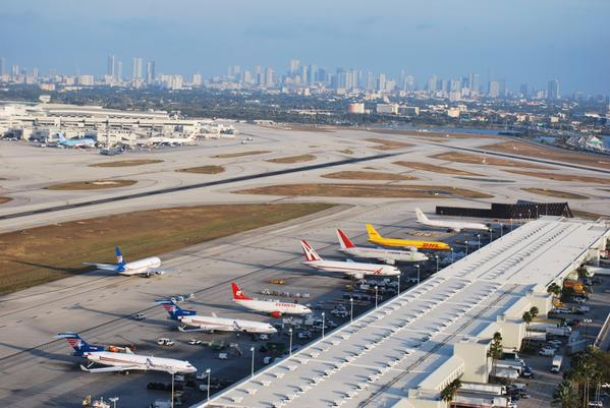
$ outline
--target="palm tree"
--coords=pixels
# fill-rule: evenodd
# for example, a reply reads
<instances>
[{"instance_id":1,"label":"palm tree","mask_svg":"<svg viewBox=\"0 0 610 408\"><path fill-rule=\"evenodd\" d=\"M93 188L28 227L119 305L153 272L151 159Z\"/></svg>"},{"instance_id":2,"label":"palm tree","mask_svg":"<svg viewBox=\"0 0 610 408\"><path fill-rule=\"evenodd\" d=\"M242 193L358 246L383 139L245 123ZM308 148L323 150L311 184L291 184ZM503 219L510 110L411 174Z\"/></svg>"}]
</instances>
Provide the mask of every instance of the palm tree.
<instances>
[{"instance_id":1,"label":"palm tree","mask_svg":"<svg viewBox=\"0 0 610 408\"><path fill-rule=\"evenodd\" d=\"M535 306L532 306L529 311L530 315L531 315L532 319L536 317L539 313L539 309Z\"/></svg>"},{"instance_id":2,"label":"palm tree","mask_svg":"<svg viewBox=\"0 0 610 408\"><path fill-rule=\"evenodd\" d=\"M488 357L492 359L492 375L495 376L495 364L496 360L502 359L503 350L502 341L502 337L499 332L495 332L487 354L487 358Z\"/></svg>"},{"instance_id":3,"label":"palm tree","mask_svg":"<svg viewBox=\"0 0 610 408\"><path fill-rule=\"evenodd\" d=\"M442 400L450 404L453 399L454 399L455 395L461 386L461 382L459 378L457 378L445 387L441 392L441 396Z\"/></svg>"},{"instance_id":4,"label":"palm tree","mask_svg":"<svg viewBox=\"0 0 610 408\"><path fill-rule=\"evenodd\" d=\"M553 399L551 404L553 407L564 408L578 408L579 403L578 396L571 382L565 379L563 382L559 384L553 395Z\"/></svg>"},{"instance_id":5,"label":"palm tree","mask_svg":"<svg viewBox=\"0 0 610 408\"><path fill-rule=\"evenodd\" d=\"M526 326L527 328L533 319L532 315L529 311L525 311L527 312L524 312L522 318L526 323Z\"/></svg>"}]
</instances>

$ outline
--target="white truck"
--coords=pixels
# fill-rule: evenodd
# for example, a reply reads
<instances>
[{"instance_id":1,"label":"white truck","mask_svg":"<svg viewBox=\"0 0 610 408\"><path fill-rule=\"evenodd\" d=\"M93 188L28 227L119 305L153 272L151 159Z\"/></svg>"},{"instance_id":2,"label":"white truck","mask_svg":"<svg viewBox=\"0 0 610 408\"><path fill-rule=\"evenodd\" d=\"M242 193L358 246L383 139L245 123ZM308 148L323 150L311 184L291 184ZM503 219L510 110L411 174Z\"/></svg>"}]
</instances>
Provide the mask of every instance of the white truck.
<instances>
[{"instance_id":1,"label":"white truck","mask_svg":"<svg viewBox=\"0 0 610 408\"><path fill-rule=\"evenodd\" d=\"M477 393L488 394L500 396L506 394L506 386L493 384L485 384L479 383L463 382L460 388L460 391L471 393Z\"/></svg>"},{"instance_id":2,"label":"white truck","mask_svg":"<svg viewBox=\"0 0 610 408\"><path fill-rule=\"evenodd\" d=\"M559 373L562 364L563 358L561 355L556 355L553 357L552 366L550 370L553 373Z\"/></svg>"}]
</instances>

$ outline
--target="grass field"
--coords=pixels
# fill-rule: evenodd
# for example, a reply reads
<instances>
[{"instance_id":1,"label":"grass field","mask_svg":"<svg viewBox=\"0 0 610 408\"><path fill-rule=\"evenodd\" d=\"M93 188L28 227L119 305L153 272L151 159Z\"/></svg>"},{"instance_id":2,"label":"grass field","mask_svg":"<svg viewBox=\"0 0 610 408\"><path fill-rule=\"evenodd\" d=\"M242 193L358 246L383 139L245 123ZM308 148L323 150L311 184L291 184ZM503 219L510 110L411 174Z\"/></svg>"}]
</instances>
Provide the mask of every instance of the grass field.
<instances>
[{"instance_id":1,"label":"grass field","mask_svg":"<svg viewBox=\"0 0 610 408\"><path fill-rule=\"evenodd\" d=\"M539 188L522 188L522 190L535 194L553 197L568 199L588 199L588 197L586 196L574 193L556 190L545 189Z\"/></svg>"},{"instance_id":2,"label":"grass field","mask_svg":"<svg viewBox=\"0 0 610 408\"><path fill-rule=\"evenodd\" d=\"M221 173L225 171L225 168L221 166L215 165L208 165L204 166L188 168L187 168L176 170L178 172L192 173L201 174L217 174Z\"/></svg>"},{"instance_id":3,"label":"grass field","mask_svg":"<svg viewBox=\"0 0 610 408\"><path fill-rule=\"evenodd\" d=\"M65 223L0 234L0 295L84 272L83 262L114 262L114 246L120 244L128 259L138 259L143 257L160 255L206 241L300 217L329 208L330 204L265 204L259 205L228 205L188 207L142 211Z\"/></svg>"},{"instance_id":4,"label":"grass field","mask_svg":"<svg viewBox=\"0 0 610 408\"><path fill-rule=\"evenodd\" d=\"M595 213L579 210L572 209L572 212L575 217L584 218L582 219L596 220L602 217L608 217L610 216L606 215Z\"/></svg>"},{"instance_id":5,"label":"grass field","mask_svg":"<svg viewBox=\"0 0 610 408\"><path fill-rule=\"evenodd\" d=\"M572 174L558 174L552 173L538 172L515 170L506 170L507 172L529 176L549 180L571 182L579 182L599 184L610 184L610 178L605 178L590 176L584 176Z\"/></svg>"},{"instance_id":6,"label":"grass field","mask_svg":"<svg viewBox=\"0 0 610 408\"><path fill-rule=\"evenodd\" d=\"M551 169L550 167L512 160L478 155L458 152L448 152L435 155L430 157L442 160L470 164L498 166L522 168L541 169Z\"/></svg>"},{"instance_id":7,"label":"grass field","mask_svg":"<svg viewBox=\"0 0 610 408\"><path fill-rule=\"evenodd\" d=\"M316 156L309 154L305 154L301 155L284 157L266 160L268 162L278 164L289 164L305 162L315 160Z\"/></svg>"},{"instance_id":8,"label":"grass field","mask_svg":"<svg viewBox=\"0 0 610 408\"><path fill-rule=\"evenodd\" d=\"M52 190L65 191L72 190L77 191L100 190L109 189L134 185L138 182L134 180L96 180L94 181L80 181L57 184L51 185L46 187L47 190Z\"/></svg>"},{"instance_id":9,"label":"grass field","mask_svg":"<svg viewBox=\"0 0 610 408\"><path fill-rule=\"evenodd\" d=\"M610 169L610 159L602 156L581 152L570 151L562 149L515 141L512 141L482 146L482 149L490 150L505 153L515 154L542 159L552 160L565 162L592 167L596 167Z\"/></svg>"},{"instance_id":10,"label":"grass field","mask_svg":"<svg viewBox=\"0 0 610 408\"><path fill-rule=\"evenodd\" d=\"M488 194L466 189L454 188L447 186L419 186L364 184L288 184L286 185L277 185L254 188L237 191L238 193L249 194L260 194L284 196L308 196L331 197L352 197L375 198L486 198L491 198L494 196Z\"/></svg>"},{"instance_id":11,"label":"grass field","mask_svg":"<svg viewBox=\"0 0 610 408\"><path fill-rule=\"evenodd\" d=\"M3 204L8 202L12 200L12 198L8 197L4 197L0 196L0 204Z\"/></svg>"},{"instance_id":12,"label":"grass field","mask_svg":"<svg viewBox=\"0 0 610 408\"><path fill-rule=\"evenodd\" d=\"M412 176L390 173L380 172L366 171L341 171L322 175L321 177L325 178L334 179L359 180L369 180L392 181L403 181L414 180L417 178Z\"/></svg>"},{"instance_id":13,"label":"grass field","mask_svg":"<svg viewBox=\"0 0 610 408\"><path fill-rule=\"evenodd\" d=\"M354 154L354 151L352 149L346 148L348 149L340 150L339 153L350 155Z\"/></svg>"},{"instance_id":14,"label":"grass field","mask_svg":"<svg viewBox=\"0 0 610 408\"><path fill-rule=\"evenodd\" d=\"M130 159L128 160L124 160L107 162L95 163L88 166L91 167L111 167L109 168L118 167L129 167L145 165L151 164L162 163L164 160L152 159Z\"/></svg>"},{"instance_id":15,"label":"grass field","mask_svg":"<svg viewBox=\"0 0 610 408\"><path fill-rule=\"evenodd\" d=\"M272 151L260 150L258 151L249 151L232 153L220 154L211 157L216 158L235 158L253 155L256 155L269 153Z\"/></svg>"},{"instance_id":16,"label":"grass field","mask_svg":"<svg viewBox=\"0 0 610 408\"><path fill-rule=\"evenodd\" d=\"M379 138L369 138L364 140L373 143L378 144L372 148L383 151L401 149L410 147L414 146L412 144Z\"/></svg>"},{"instance_id":17,"label":"grass field","mask_svg":"<svg viewBox=\"0 0 610 408\"><path fill-rule=\"evenodd\" d=\"M417 170L427 171L442 174L457 175L466 176L481 176L481 174L474 173L466 171L443 166L440 166L427 163L420 162L404 161L393 162L395 164Z\"/></svg>"}]
</instances>

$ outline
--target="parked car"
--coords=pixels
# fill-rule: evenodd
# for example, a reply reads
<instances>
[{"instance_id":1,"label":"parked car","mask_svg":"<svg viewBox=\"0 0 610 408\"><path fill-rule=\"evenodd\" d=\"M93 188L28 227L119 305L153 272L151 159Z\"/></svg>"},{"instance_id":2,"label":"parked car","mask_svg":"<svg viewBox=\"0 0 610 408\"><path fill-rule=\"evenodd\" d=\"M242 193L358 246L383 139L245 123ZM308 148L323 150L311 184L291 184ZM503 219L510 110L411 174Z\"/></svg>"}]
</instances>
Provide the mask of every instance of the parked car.
<instances>
[{"instance_id":1,"label":"parked car","mask_svg":"<svg viewBox=\"0 0 610 408\"><path fill-rule=\"evenodd\" d=\"M523 371L521 373L521 377L530 379L533 378L534 378L534 374L530 367L529 366L525 366L523 369Z\"/></svg>"},{"instance_id":2,"label":"parked car","mask_svg":"<svg viewBox=\"0 0 610 408\"><path fill-rule=\"evenodd\" d=\"M538 351L538 354L544 356L554 356L556 350L553 348L545 346L546 347L544 347Z\"/></svg>"},{"instance_id":3,"label":"parked car","mask_svg":"<svg viewBox=\"0 0 610 408\"><path fill-rule=\"evenodd\" d=\"M190 339L188 342L189 344L194 345L199 345L203 344L203 341L202 340L194 339Z\"/></svg>"},{"instance_id":4,"label":"parked car","mask_svg":"<svg viewBox=\"0 0 610 408\"><path fill-rule=\"evenodd\" d=\"M157 339L157 344L161 346L166 346L170 347L175 345L175 342L172 340L168 338L161 338Z\"/></svg>"},{"instance_id":5,"label":"parked car","mask_svg":"<svg viewBox=\"0 0 610 408\"><path fill-rule=\"evenodd\" d=\"M228 353L223 352L218 354L218 359L223 360L228 360L229 356Z\"/></svg>"},{"instance_id":6,"label":"parked car","mask_svg":"<svg viewBox=\"0 0 610 408\"><path fill-rule=\"evenodd\" d=\"M140 321L145 319L145 315L142 313L137 313L132 316L133 319L137 321Z\"/></svg>"}]
</instances>

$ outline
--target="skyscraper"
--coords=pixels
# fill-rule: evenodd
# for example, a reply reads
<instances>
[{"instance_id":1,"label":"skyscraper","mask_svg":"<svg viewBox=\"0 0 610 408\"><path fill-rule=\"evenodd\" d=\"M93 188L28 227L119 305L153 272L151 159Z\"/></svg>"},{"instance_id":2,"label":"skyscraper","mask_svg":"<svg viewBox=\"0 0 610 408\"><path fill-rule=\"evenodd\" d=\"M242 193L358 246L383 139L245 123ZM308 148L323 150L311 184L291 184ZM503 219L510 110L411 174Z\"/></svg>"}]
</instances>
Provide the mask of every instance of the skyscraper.
<instances>
[{"instance_id":1,"label":"skyscraper","mask_svg":"<svg viewBox=\"0 0 610 408\"><path fill-rule=\"evenodd\" d=\"M133 64L132 69L133 67L132 74L132 80L136 81L137 80L141 80L143 77L143 59L138 57L134 58L133 59Z\"/></svg>"},{"instance_id":2,"label":"skyscraper","mask_svg":"<svg viewBox=\"0 0 610 408\"><path fill-rule=\"evenodd\" d=\"M548 82L547 91L547 99L550 100L557 100L560 98L559 89L559 83L557 79L553 79Z\"/></svg>"},{"instance_id":3,"label":"skyscraper","mask_svg":"<svg viewBox=\"0 0 610 408\"><path fill-rule=\"evenodd\" d=\"M0 58L0 76L3 76L5 73L6 65L6 61L4 57Z\"/></svg>"},{"instance_id":4,"label":"skyscraper","mask_svg":"<svg viewBox=\"0 0 610 408\"><path fill-rule=\"evenodd\" d=\"M494 80L489 82L489 86L488 95L491 98L499 98L501 93L500 85L499 81Z\"/></svg>"},{"instance_id":5,"label":"skyscraper","mask_svg":"<svg viewBox=\"0 0 610 408\"><path fill-rule=\"evenodd\" d=\"M117 61L116 64L116 79L119 83L120 82L123 80L123 62L121 61Z\"/></svg>"},{"instance_id":6,"label":"skyscraper","mask_svg":"<svg viewBox=\"0 0 610 408\"><path fill-rule=\"evenodd\" d=\"M112 55L108 56L107 65L107 76L115 80L118 79L117 76L117 61L116 56Z\"/></svg>"},{"instance_id":7,"label":"skyscraper","mask_svg":"<svg viewBox=\"0 0 610 408\"><path fill-rule=\"evenodd\" d=\"M146 76L146 80L147 84L151 84L155 81L156 77L156 72L155 61L148 61L147 63Z\"/></svg>"},{"instance_id":8,"label":"skyscraper","mask_svg":"<svg viewBox=\"0 0 610 408\"><path fill-rule=\"evenodd\" d=\"M294 59L292 60L290 60L290 64L289 67L290 71L290 75L293 76L297 75L299 72L301 64L300 60Z\"/></svg>"}]
</instances>

